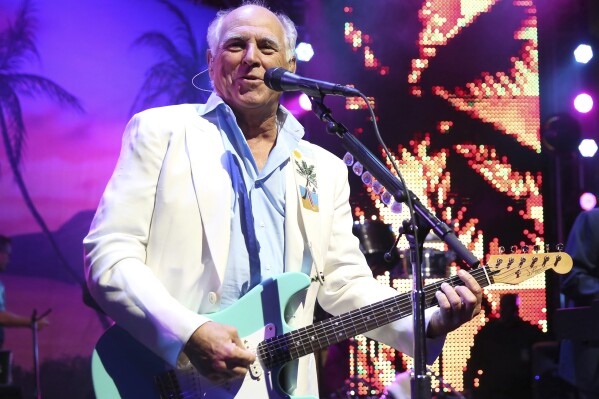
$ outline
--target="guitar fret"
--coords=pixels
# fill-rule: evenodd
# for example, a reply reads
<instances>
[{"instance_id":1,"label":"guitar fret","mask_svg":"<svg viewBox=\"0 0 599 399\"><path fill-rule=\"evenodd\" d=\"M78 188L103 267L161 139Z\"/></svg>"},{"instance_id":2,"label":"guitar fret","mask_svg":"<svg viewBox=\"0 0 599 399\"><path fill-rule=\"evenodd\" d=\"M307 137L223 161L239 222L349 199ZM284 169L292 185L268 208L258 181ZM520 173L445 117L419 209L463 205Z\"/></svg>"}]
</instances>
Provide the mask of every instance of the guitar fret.
<instances>
[{"instance_id":1,"label":"guitar fret","mask_svg":"<svg viewBox=\"0 0 599 399\"><path fill-rule=\"evenodd\" d=\"M312 325L306 328L308 333L308 330L311 330L308 334L307 338L309 343L312 350L313 351L319 350L319 346L314 347L314 343L315 345L317 343L316 338L317 338L317 334L314 326Z\"/></svg>"}]
</instances>

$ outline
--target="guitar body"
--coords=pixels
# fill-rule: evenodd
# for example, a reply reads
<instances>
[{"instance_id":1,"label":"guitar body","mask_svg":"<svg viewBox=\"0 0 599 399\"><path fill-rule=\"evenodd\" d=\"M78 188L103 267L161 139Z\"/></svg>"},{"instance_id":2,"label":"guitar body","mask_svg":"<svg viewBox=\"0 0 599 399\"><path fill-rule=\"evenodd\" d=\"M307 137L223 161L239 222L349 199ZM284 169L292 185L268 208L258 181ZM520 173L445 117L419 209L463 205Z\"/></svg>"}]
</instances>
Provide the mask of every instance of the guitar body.
<instances>
[{"instance_id":1,"label":"guitar body","mask_svg":"<svg viewBox=\"0 0 599 399\"><path fill-rule=\"evenodd\" d=\"M287 398L300 399L300 397L287 395L279 384L280 366L270 370L266 368L257 360L245 377L226 384L217 385L204 378L191 366L186 369L174 370L159 357L142 345L123 329L115 325L105 332L96 345L92 359L92 374L95 393L98 399L132 398L157 399L164 397L177 397L210 399L233 398L241 399L266 398ZM292 331L291 327L286 323L284 314L287 304L293 296L300 293L310 285L310 278L302 273L286 273L276 278L267 280L249 292L237 302L223 311L207 315L211 319L220 323L235 326L243 343L248 348L255 351L259 343L271 337ZM159 376L162 384L160 389L154 379ZM316 399L311 396L304 399Z\"/></svg>"}]
</instances>

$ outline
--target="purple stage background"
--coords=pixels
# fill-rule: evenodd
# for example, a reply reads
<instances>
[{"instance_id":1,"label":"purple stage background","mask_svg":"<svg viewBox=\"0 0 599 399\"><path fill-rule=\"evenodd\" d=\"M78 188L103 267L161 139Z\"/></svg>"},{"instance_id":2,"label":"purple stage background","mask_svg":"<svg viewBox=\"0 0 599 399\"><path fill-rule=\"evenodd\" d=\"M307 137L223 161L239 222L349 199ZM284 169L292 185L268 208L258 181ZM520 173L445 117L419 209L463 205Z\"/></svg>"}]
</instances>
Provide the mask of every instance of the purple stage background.
<instances>
[{"instance_id":1,"label":"purple stage background","mask_svg":"<svg viewBox=\"0 0 599 399\"><path fill-rule=\"evenodd\" d=\"M45 397L88 397L91 393L88 362L94 344L103 330L102 320L97 313L82 303L82 291L79 284L83 276L81 241L87 231L95 209L118 156L123 129L130 116L135 97L141 88L146 70L159 60L157 54L147 46L133 46L134 41L145 32L157 29L174 39L178 20L158 1L136 0L78 1L66 0L39 0L30 2L31 15L35 20L34 29L39 58L28 57L19 68L18 72L35 74L49 79L79 99L84 110L83 114L42 95L33 98L21 94L23 118L27 134L21 165L21 171L34 203L56 239L73 273L69 272L59 261L25 203L11 172L4 147L0 154L0 234L13 236L13 258L7 272L0 277L5 285L8 309L28 316L34 308L41 312L52 307L51 325L39 333L39 350L42 367L42 384ZM27 395L32 385L33 356L31 331L24 329L7 329L6 347L14 352L15 379L23 379ZM214 17L215 10L183 1L173 1L194 24L195 36L199 43L204 43L206 23ZM0 0L0 31L5 31L15 20L23 3L13 0Z\"/></svg>"}]
</instances>

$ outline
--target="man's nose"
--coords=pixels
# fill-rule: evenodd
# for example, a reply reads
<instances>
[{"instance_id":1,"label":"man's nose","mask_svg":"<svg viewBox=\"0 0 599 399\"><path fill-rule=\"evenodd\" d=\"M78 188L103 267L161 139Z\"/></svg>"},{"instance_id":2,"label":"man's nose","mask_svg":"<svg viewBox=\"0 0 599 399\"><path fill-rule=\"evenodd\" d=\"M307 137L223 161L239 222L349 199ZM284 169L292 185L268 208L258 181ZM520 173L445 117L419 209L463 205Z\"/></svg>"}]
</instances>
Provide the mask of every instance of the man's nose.
<instances>
[{"instance_id":1,"label":"man's nose","mask_svg":"<svg viewBox=\"0 0 599 399\"><path fill-rule=\"evenodd\" d=\"M255 65L259 63L259 57L258 52L259 50L255 44L251 43L247 45L243 61L247 64L251 66Z\"/></svg>"}]
</instances>

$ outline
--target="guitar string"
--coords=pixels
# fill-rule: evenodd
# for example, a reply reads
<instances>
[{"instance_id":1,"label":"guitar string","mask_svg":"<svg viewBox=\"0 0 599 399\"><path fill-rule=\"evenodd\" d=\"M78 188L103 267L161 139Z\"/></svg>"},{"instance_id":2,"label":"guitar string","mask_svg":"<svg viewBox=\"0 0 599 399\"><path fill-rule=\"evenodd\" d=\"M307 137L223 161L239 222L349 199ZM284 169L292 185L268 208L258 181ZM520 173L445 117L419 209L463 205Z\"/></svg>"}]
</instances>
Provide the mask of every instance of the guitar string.
<instances>
[{"instance_id":1,"label":"guitar string","mask_svg":"<svg viewBox=\"0 0 599 399\"><path fill-rule=\"evenodd\" d=\"M385 324L390 323L388 305L394 302L403 301L396 305L400 308L400 313L408 311L406 315L392 316L392 322L411 314L411 298L405 293L380 302L374 305L370 305L323 321L315 325L307 326L279 336L269 339L266 345L259 346L257 355L264 359L266 354L270 362L277 364L311 353L315 350L311 342L314 342L314 336L318 337L316 349L320 349L325 342L330 345L329 337L330 333L321 336L322 331L330 331L331 326L336 333L333 323L338 326L342 321L350 326L342 326L343 340L352 336L351 327L356 332L356 319L360 321L368 331ZM426 300L433 299L428 296L435 293L443 282L453 284L464 285L456 275L448 279L430 284L424 287ZM514 269L506 268L495 271L496 276L504 279L510 275L517 275L522 272L523 266L513 261ZM485 269L491 266L484 266L469 272L483 287L488 285ZM291 356L287 352L294 349L297 353L296 357ZM289 342L296 342L295 348L289 348ZM515 254L514 260L518 259L519 254ZM549 262L550 257L548 255L545 263ZM333 342L340 342L336 338ZM300 344L303 351L300 351ZM409 309L405 306L409 304ZM291 336L293 340L287 338Z\"/></svg>"}]
</instances>

